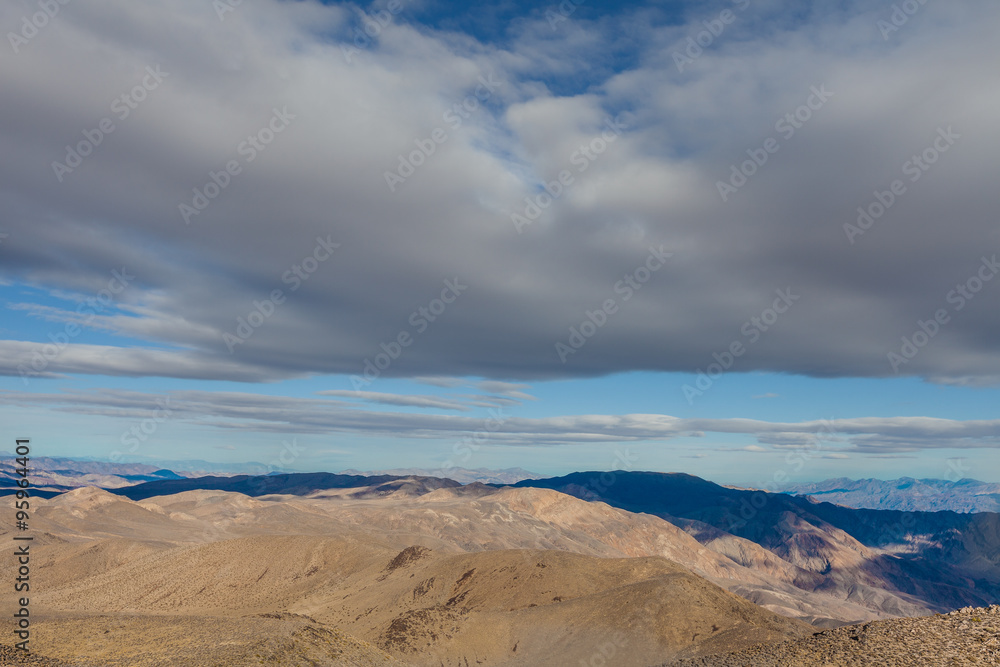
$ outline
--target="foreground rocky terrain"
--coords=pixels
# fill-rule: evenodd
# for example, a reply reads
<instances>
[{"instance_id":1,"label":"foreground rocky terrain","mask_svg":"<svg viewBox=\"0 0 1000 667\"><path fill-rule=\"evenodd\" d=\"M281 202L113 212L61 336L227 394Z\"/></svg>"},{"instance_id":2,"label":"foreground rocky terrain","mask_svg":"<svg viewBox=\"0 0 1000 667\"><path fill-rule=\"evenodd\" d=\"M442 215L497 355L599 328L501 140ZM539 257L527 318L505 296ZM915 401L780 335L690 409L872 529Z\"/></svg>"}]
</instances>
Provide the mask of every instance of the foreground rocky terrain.
<instances>
[{"instance_id":1,"label":"foreground rocky terrain","mask_svg":"<svg viewBox=\"0 0 1000 667\"><path fill-rule=\"evenodd\" d=\"M800 640L757 646L730 654L670 662L671 667L847 667L875 665L886 667L938 667L966 665L1000 665L1000 606L995 605L988 608L967 608L929 617L886 620L828 630Z\"/></svg>"},{"instance_id":2,"label":"foreground rocky terrain","mask_svg":"<svg viewBox=\"0 0 1000 667\"><path fill-rule=\"evenodd\" d=\"M8 647L0 648L0 665L37 665L41 667L226 667L230 666L305 667L350 665L356 667L403 667L401 663L382 650L310 619L289 614L260 614L229 617L120 613L116 614L58 614L46 617L36 625L34 642L42 655L25 655Z\"/></svg>"},{"instance_id":3,"label":"foreground rocky terrain","mask_svg":"<svg viewBox=\"0 0 1000 667\"><path fill-rule=\"evenodd\" d=\"M7 646L0 646L0 665L47 667L148 667L172 665L203 667L257 665L303 667L402 667L408 663L397 660L386 653L307 618L288 614L272 614L240 618L103 615L87 617L67 616L41 624L39 636L58 655L68 656L68 661L15 651ZM987 608L967 608L944 615L880 621L822 631L801 639L755 645L737 652L676 660L660 667L864 667L877 664L886 667L936 667L974 665L1000 665L1000 605ZM603 644L584 664L648 664L623 662L614 641Z\"/></svg>"}]
</instances>

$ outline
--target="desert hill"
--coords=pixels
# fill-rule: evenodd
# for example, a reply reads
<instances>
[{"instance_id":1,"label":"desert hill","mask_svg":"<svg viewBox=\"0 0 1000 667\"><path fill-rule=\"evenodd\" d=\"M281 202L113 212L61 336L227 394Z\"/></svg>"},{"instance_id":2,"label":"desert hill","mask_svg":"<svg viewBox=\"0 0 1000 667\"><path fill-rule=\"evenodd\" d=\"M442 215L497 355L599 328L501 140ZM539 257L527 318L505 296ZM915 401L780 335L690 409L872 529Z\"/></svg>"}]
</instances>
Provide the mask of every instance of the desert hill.
<instances>
[{"instance_id":1,"label":"desert hill","mask_svg":"<svg viewBox=\"0 0 1000 667\"><path fill-rule=\"evenodd\" d=\"M144 664L142 646L153 653L151 639L167 635L169 626L214 628L239 652L254 632L245 631L247 620L265 614L296 614L316 621L316 633L339 632L414 664L556 665L573 656L583 660L610 652L628 664L642 664L808 634L809 627L756 606L661 556L630 557L642 542L628 543L627 513L543 489L482 489L470 494L448 487L409 497L415 487L392 480L390 494L370 489L302 496L249 496L221 491L193 491L136 502L98 489L79 489L36 505L39 559L33 571L33 605L39 620L36 646L70 646L41 653L61 660L76 655L97 664ZM677 540L676 554L704 550L697 542L670 524L654 517L633 517L639 535L649 542ZM520 530L530 540L597 552L586 554L551 548L506 548ZM116 650L102 632L84 643L75 639L116 618L118 643L132 652ZM298 630L276 632L290 653ZM720 568L739 568L724 557L709 557ZM409 542L414 535L435 548Z\"/></svg>"},{"instance_id":2,"label":"desert hill","mask_svg":"<svg viewBox=\"0 0 1000 667\"><path fill-rule=\"evenodd\" d=\"M413 544L399 550L403 532L331 521L325 534L268 534L275 521L266 511L276 508L306 516L331 498L263 501L225 492L193 492L136 502L95 489L81 489L39 504L38 517L53 532L37 570L34 603L44 623L38 627L37 645L73 647L44 653L60 660L76 654L97 664L143 664L139 647L127 658L104 639L74 641L83 629L137 616L116 626L123 646L143 647L143 636L160 637L175 618L180 628L199 623L223 634L239 648L252 632L243 635L247 617L280 613L308 617L319 623L311 637L338 630L416 665L554 665L611 651L631 665L808 634L809 626L762 609L662 557L608 558L550 549L506 549L444 552ZM244 515L226 530L255 534L232 537L220 531L213 541L180 540L176 524L191 528L191 517L209 521L218 514L229 516L241 505ZM504 490L508 497L543 495L552 516L574 512L558 503L558 493L535 490ZM104 522L104 537L87 540L84 528ZM136 530L131 541L119 537L123 525ZM161 523L136 521L147 513ZM454 503L480 502L458 496ZM318 532L319 522L305 528ZM564 496L572 504L589 505Z\"/></svg>"},{"instance_id":3,"label":"desert hill","mask_svg":"<svg viewBox=\"0 0 1000 667\"><path fill-rule=\"evenodd\" d=\"M356 531L376 527L395 538L395 545L421 544L435 549L466 551L512 548L554 548L590 555L615 557L656 555L670 558L719 585L773 611L810 622L829 625L894 616L909 616L940 610L927 603L927 594L901 591L879 571L870 572L865 569L882 555L841 531L828 532L791 514L782 519L796 540L779 550L692 520L633 513L599 502L578 499L560 492L530 487L497 488L480 484L462 486L435 478L373 479L371 486L357 486L359 480L333 476L338 487L308 491L310 483L326 484L331 478L321 476L303 480L294 475L288 480L277 480L281 488L292 488L300 495L269 494L253 497L214 490L190 491L170 496L148 496L165 485L186 488L198 479L143 484L115 492L148 497L139 504L148 511L158 511L176 523L174 530L189 536L176 538L190 542L203 533L230 537L261 532L327 534L332 521ZM245 487L258 484L251 478L205 478L205 486L214 487L221 482ZM685 481L704 489L721 489L725 493L739 493L692 477ZM116 532L128 535L137 529L134 521ZM841 569L827 571L831 551ZM687 488L681 497L695 495ZM197 498L195 505L180 501ZM101 525L111 525L105 516Z\"/></svg>"},{"instance_id":4,"label":"desert hill","mask_svg":"<svg viewBox=\"0 0 1000 667\"><path fill-rule=\"evenodd\" d=\"M741 547L753 554L744 561L734 560L731 554L709 548L669 522L655 516L629 513L600 502L587 502L552 490L525 488L497 489L481 485L440 488L429 492L421 485L394 480L368 487L316 491L308 496L262 496L252 500L242 495L216 491L195 491L143 500L140 506L161 511L184 524L181 531L198 532L189 522L196 518L205 523L204 532L231 537L265 532L275 534L294 532L328 535L335 523L352 532L377 528L398 547L419 544L443 551L474 551L504 549L555 549L603 557L664 556L770 610L810 622L832 624L927 612L919 601L877 589L856 588L853 595L864 604L847 599L847 594L806 591L795 583L816 576L743 539Z\"/></svg>"}]
</instances>

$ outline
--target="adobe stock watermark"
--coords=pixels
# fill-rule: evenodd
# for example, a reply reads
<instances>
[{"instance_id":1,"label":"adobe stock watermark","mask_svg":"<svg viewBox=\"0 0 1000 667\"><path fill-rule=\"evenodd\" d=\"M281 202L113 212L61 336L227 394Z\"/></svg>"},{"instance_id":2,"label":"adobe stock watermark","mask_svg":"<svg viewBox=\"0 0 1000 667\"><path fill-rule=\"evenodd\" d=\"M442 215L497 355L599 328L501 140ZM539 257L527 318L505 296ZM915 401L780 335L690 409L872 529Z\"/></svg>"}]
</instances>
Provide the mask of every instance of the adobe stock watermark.
<instances>
[{"instance_id":1,"label":"adobe stock watermark","mask_svg":"<svg viewBox=\"0 0 1000 667\"><path fill-rule=\"evenodd\" d=\"M876 22L876 26L880 31L885 41L887 41L892 33L896 32L908 23L911 17L915 15L927 2L927 0L905 0L898 4L893 4L891 13L888 20L881 19Z\"/></svg>"},{"instance_id":2,"label":"adobe stock watermark","mask_svg":"<svg viewBox=\"0 0 1000 667\"><path fill-rule=\"evenodd\" d=\"M486 442L511 418L505 414L502 407L488 409L488 416L483 422L482 428L475 430L454 444L452 450L452 456L443 463L441 468L438 472L442 476L446 476L450 470L460 464L467 463L474 453L479 451Z\"/></svg>"},{"instance_id":3,"label":"adobe stock watermark","mask_svg":"<svg viewBox=\"0 0 1000 667\"><path fill-rule=\"evenodd\" d=\"M727 8L721 11L715 19L701 21L704 29L695 34L688 37L683 52L675 50L672 55L675 64L679 72L683 73L685 67L692 64L703 55L705 49L709 48L723 33L729 25L735 22L738 15L732 10ZM740 12L745 11L750 5L750 0L731 0Z\"/></svg>"},{"instance_id":4,"label":"adobe stock watermark","mask_svg":"<svg viewBox=\"0 0 1000 667\"><path fill-rule=\"evenodd\" d=\"M858 217L855 224L845 223L843 227L849 243L855 245L857 237L861 236L871 229L908 190L906 183L900 179L894 179L886 191L874 190L874 200L868 204L857 207ZM915 183L962 137L949 126L945 128L937 128L937 135L932 144L903 163L902 172L904 176L908 176L909 183Z\"/></svg>"},{"instance_id":5,"label":"adobe stock watermark","mask_svg":"<svg viewBox=\"0 0 1000 667\"><path fill-rule=\"evenodd\" d=\"M84 129L82 133L84 138L75 145L66 145L66 155L63 162L53 161L51 165L58 182L63 182L64 176L74 171L116 128L114 119L109 116L101 119L93 129ZM169 72L161 71L160 65L146 67L146 74L139 83L116 98L110 105L110 111L120 121L126 120L137 107L147 99L152 91L157 89L166 77L170 76Z\"/></svg>"},{"instance_id":6,"label":"adobe stock watermark","mask_svg":"<svg viewBox=\"0 0 1000 667\"><path fill-rule=\"evenodd\" d=\"M252 473L255 478L249 483L257 495L263 495L267 488L273 485L274 481L273 473L285 473L290 466L307 450L297 443L297 438L293 437L291 441L283 440L275 458L259 467Z\"/></svg>"},{"instance_id":7,"label":"adobe stock watermark","mask_svg":"<svg viewBox=\"0 0 1000 667\"><path fill-rule=\"evenodd\" d=\"M776 297L770 307L766 308L759 314L748 319L740 328L741 338L734 339L724 351L712 353L713 360L704 371L699 367L694 385L686 384L682 385L682 392L689 405L693 405L695 398L704 395L725 373L733 368L738 358L744 355L751 345L755 344L801 297L793 293L791 287L775 290Z\"/></svg>"},{"instance_id":8,"label":"adobe stock watermark","mask_svg":"<svg viewBox=\"0 0 1000 667\"><path fill-rule=\"evenodd\" d=\"M948 469L944 480L954 483L966 478L968 473L973 469L968 463L968 459L961 457L955 457L946 459Z\"/></svg>"},{"instance_id":9,"label":"adobe stock watermark","mask_svg":"<svg viewBox=\"0 0 1000 667\"><path fill-rule=\"evenodd\" d=\"M555 342L555 350L562 363L566 364L569 357L578 351L608 322L609 318L619 312L619 302L614 298L608 298L602 302L601 306L593 310L586 310L580 324L569 327L569 335L566 342L560 341ZM663 251L665 247L661 244L659 248L649 247L649 254L643 263L612 286L614 293L621 296L621 304L627 303L649 282L653 275L664 266L673 253Z\"/></svg>"},{"instance_id":10,"label":"adobe stock watermark","mask_svg":"<svg viewBox=\"0 0 1000 667\"><path fill-rule=\"evenodd\" d=\"M749 499L745 494L741 499L738 515L727 509L723 517L727 523L725 530L730 533L744 526L758 514L768 503L768 494L780 492L780 488L790 481L789 469L779 468L772 474L771 479L758 484L758 489L750 494ZM835 422L829 419L819 419L819 426L808 442L790 448L784 458L784 462L795 473L801 472L807 464L823 450L823 436L829 437L836 433Z\"/></svg>"},{"instance_id":11,"label":"adobe stock watermark","mask_svg":"<svg viewBox=\"0 0 1000 667\"><path fill-rule=\"evenodd\" d=\"M243 164L237 159L231 159L217 172L209 170L209 179L201 188L195 187L190 204L182 202L178 206L180 214L186 225L190 224L193 216L197 216L231 184L233 178L242 173L244 165L251 163L273 142L278 135L285 131L296 116L288 112L287 107L276 108L272 108L272 116L265 126L238 144L235 151L243 160Z\"/></svg>"},{"instance_id":12,"label":"adobe stock watermark","mask_svg":"<svg viewBox=\"0 0 1000 667\"><path fill-rule=\"evenodd\" d=\"M341 50L347 63L353 65L353 57L371 46L374 39L378 38L382 32L405 7L400 0L389 0L385 9L378 10L369 15L363 11L358 10L361 27L354 27L352 46L341 44Z\"/></svg>"},{"instance_id":13,"label":"adobe stock watermark","mask_svg":"<svg viewBox=\"0 0 1000 667\"><path fill-rule=\"evenodd\" d=\"M768 137L760 147L747 149L748 159L739 164L732 164L728 181L720 180L716 182L716 187L723 202L727 202L730 196L738 192L782 147L781 141L774 137ZM824 84L819 87L811 86L809 95L804 103L791 112L784 114L775 122L774 127L784 141L790 141L796 134L834 95Z\"/></svg>"},{"instance_id":14,"label":"adobe stock watermark","mask_svg":"<svg viewBox=\"0 0 1000 667\"><path fill-rule=\"evenodd\" d=\"M69 4L70 0L38 0L37 4L41 11L33 13L30 17L26 15L22 17L21 26L19 32L8 32L7 36L15 55L20 53L20 49L27 44L58 15L62 7Z\"/></svg>"},{"instance_id":15,"label":"adobe stock watermark","mask_svg":"<svg viewBox=\"0 0 1000 667\"><path fill-rule=\"evenodd\" d=\"M952 316L947 308L939 308L928 320L918 320L914 332L909 336L903 336L901 346L896 350L888 352L887 359L894 372L898 374L901 366L907 364L917 356L940 332L942 328L951 322ZM965 281L956 285L946 296L944 301L951 306L951 312L956 313L964 309L1000 271L1000 264L995 253L992 257L982 257L980 265L975 273Z\"/></svg>"},{"instance_id":16,"label":"adobe stock watermark","mask_svg":"<svg viewBox=\"0 0 1000 667\"><path fill-rule=\"evenodd\" d=\"M568 21L577 8L587 2L587 0L562 0L558 6L547 8L544 15L552 31L556 31L559 24Z\"/></svg>"},{"instance_id":17,"label":"adobe stock watermark","mask_svg":"<svg viewBox=\"0 0 1000 667\"><path fill-rule=\"evenodd\" d=\"M139 446L151 438L158 430L161 425L174 415L169 396L156 401L157 407L154 411L153 415L134 425L120 436L120 444L124 447L128 447L127 452L115 450L111 453L109 458L114 464L122 461L125 453L134 453L138 450Z\"/></svg>"},{"instance_id":18,"label":"adobe stock watermark","mask_svg":"<svg viewBox=\"0 0 1000 667\"><path fill-rule=\"evenodd\" d=\"M224 22L227 14L235 12L238 7L242 5L243 0L212 0L212 6L220 22Z\"/></svg>"},{"instance_id":19,"label":"adobe stock watermark","mask_svg":"<svg viewBox=\"0 0 1000 667\"><path fill-rule=\"evenodd\" d=\"M444 279L444 285L439 297L433 299L425 306L421 306L410 315L407 321L412 329L404 328L388 342L382 342L379 347L382 351L364 360L361 375L351 375L350 379L353 389L357 391L371 384L395 361L401 357L405 349L412 345L416 337L424 333L432 323L442 316L450 304L454 303L463 292L468 289L468 285L462 284L460 278Z\"/></svg>"},{"instance_id":20,"label":"adobe stock watermark","mask_svg":"<svg viewBox=\"0 0 1000 667\"><path fill-rule=\"evenodd\" d=\"M253 300L251 309L246 316L237 317L234 333L224 332L223 339L230 353L234 353L237 345L241 345L251 338L258 329L275 314L279 306L285 302L287 297L283 289L274 289L263 301ZM281 279L284 284L289 285L288 292L293 294L317 271L320 265L330 259L341 244L333 242L330 234L326 238L317 237L315 246L310 253L283 273Z\"/></svg>"},{"instance_id":21,"label":"adobe stock watermark","mask_svg":"<svg viewBox=\"0 0 1000 667\"><path fill-rule=\"evenodd\" d=\"M602 472L595 477L590 477L581 487L579 491L581 499L593 501L603 500L603 494L618 482L618 472L629 472L633 470L639 457L632 453L627 447L623 450L619 449L615 451L615 455L609 470Z\"/></svg>"},{"instance_id":22,"label":"adobe stock watermark","mask_svg":"<svg viewBox=\"0 0 1000 667\"><path fill-rule=\"evenodd\" d=\"M604 641L597 645L597 646L589 658L580 659L577 667L605 667L620 664L620 658L616 659L620 650L626 647L629 642L629 636L624 632L620 630L616 630Z\"/></svg>"},{"instance_id":23,"label":"adobe stock watermark","mask_svg":"<svg viewBox=\"0 0 1000 667\"><path fill-rule=\"evenodd\" d=\"M448 141L451 136L446 128L439 126L430 132L427 138L413 140L416 148L406 155L399 153L397 168L393 171L384 170L384 178L390 191L393 192L409 178L437 152L438 147ZM453 130L458 130L466 120L488 100L505 82L493 79L493 72L484 77L478 76L479 83L471 94L453 105L443 113L442 120Z\"/></svg>"},{"instance_id":24,"label":"adobe stock watermark","mask_svg":"<svg viewBox=\"0 0 1000 667\"><path fill-rule=\"evenodd\" d=\"M56 360L69 345L71 340L79 335L99 314L103 314L111 305L117 295L124 291L135 278L124 266L119 270L113 270L105 288L98 291L96 295L80 302L75 309L75 314L83 318L82 323L75 321L68 321L61 332L47 334L51 343L38 346L32 354L30 360L18 364L18 372L24 384L28 385L30 377L38 376L45 371L49 364Z\"/></svg>"},{"instance_id":25,"label":"adobe stock watermark","mask_svg":"<svg viewBox=\"0 0 1000 667\"><path fill-rule=\"evenodd\" d=\"M525 196L525 206L520 213L511 213L511 220L518 234L540 217L542 213L564 194L567 189L575 183L575 175L568 169L562 169L555 180L543 183L543 191L533 196ZM621 112L613 118L605 118L605 130L585 144L581 144L569 157L569 163L576 168L578 174L584 173L622 134L629 126L628 120L632 115L627 112Z\"/></svg>"}]
</instances>

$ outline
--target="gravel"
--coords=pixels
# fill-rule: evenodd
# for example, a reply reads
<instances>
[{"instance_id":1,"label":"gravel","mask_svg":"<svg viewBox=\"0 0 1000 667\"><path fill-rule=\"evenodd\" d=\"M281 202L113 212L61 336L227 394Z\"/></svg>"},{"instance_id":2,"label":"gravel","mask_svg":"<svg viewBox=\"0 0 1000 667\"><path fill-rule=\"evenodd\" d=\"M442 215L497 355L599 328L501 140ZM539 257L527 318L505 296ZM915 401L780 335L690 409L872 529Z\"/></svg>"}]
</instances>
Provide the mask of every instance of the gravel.
<instances>
[{"instance_id":1,"label":"gravel","mask_svg":"<svg viewBox=\"0 0 1000 667\"><path fill-rule=\"evenodd\" d=\"M880 667L945 667L973 665L1000 665L1000 604L984 608L967 608L933 616L884 620L826 630L804 639L768 645L759 645L734 653L673 662L670 667L847 667L876 665Z\"/></svg>"}]
</instances>

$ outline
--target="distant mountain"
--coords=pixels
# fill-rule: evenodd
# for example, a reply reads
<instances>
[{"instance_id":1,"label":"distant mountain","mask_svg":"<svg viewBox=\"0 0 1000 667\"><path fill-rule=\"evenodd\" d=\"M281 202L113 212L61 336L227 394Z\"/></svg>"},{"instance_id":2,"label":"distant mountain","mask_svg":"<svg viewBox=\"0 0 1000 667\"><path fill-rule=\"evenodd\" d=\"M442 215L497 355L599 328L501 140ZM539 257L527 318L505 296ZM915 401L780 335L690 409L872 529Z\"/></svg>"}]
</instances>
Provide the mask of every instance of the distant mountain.
<instances>
[{"instance_id":1,"label":"distant mountain","mask_svg":"<svg viewBox=\"0 0 1000 667\"><path fill-rule=\"evenodd\" d=\"M123 464L132 463L167 469L177 472L186 477L196 477L210 475L224 476L241 474L248 475L262 475L275 470L274 466L255 461L241 462L213 462L201 460L172 460L140 458L131 463L127 458L123 460ZM284 469L283 472L297 472L293 470Z\"/></svg>"},{"instance_id":2,"label":"distant mountain","mask_svg":"<svg viewBox=\"0 0 1000 667\"><path fill-rule=\"evenodd\" d=\"M863 479L853 480L845 478L831 479L821 482L792 485L782 490L787 493L812 497L818 501L824 501L855 508L913 511L934 511L949 510L962 513L973 512L1000 512L1000 484L983 482L972 479L953 481L934 479L916 479L905 477L894 480Z\"/></svg>"},{"instance_id":3,"label":"distant mountain","mask_svg":"<svg viewBox=\"0 0 1000 667\"><path fill-rule=\"evenodd\" d=\"M804 590L840 591L843 598L880 596L887 590L921 602L936 611L1000 602L1000 513L961 514L949 511L924 512L854 509L797 496L727 488L686 474L618 471L575 473L559 478L521 481L513 486L554 489L583 499L602 501L625 510L656 515L675 524L706 545L747 566L763 567L774 556L805 572L793 582Z\"/></svg>"},{"instance_id":4,"label":"distant mountain","mask_svg":"<svg viewBox=\"0 0 1000 667\"><path fill-rule=\"evenodd\" d=\"M40 497L50 497L69 490L86 486L96 486L104 488L117 488L143 482L170 479L185 479L173 471L152 465L132 463L116 463L104 461L82 460L59 457L31 457L28 463L28 476L34 495ZM0 455L0 495L10 495L18 489L17 482L21 477L17 471L20 467L14 455Z\"/></svg>"},{"instance_id":5,"label":"distant mountain","mask_svg":"<svg viewBox=\"0 0 1000 667\"><path fill-rule=\"evenodd\" d=\"M254 476L240 475L229 477L209 476L147 482L132 486L108 490L112 493L136 500L196 490L214 490L240 493L253 497L271 494L308 495L316 491L365 487L379 485L385 495L407 487L417 487L425 493L438 488L453 488L463 486L454 480L432 477L412 477L388 475L368 476L325 473L289 473Z\"/></svg>"},{"instance_id":6,"label":"distant mountain","mask_svg":"<svg viewBox=\"0 0 1000 667\"><path fill-rule=\"evenodd\" d=\"M525 479L539 479L545 476L518 467L496 470L483 468L471 469L455 467L446 469L399 468L371 471L343 470L341 474L372 476L381 475L416 476L427 476L451 479L466 484L477 482L487 484L512 484Z\"/></svg>"}]
</instances>

